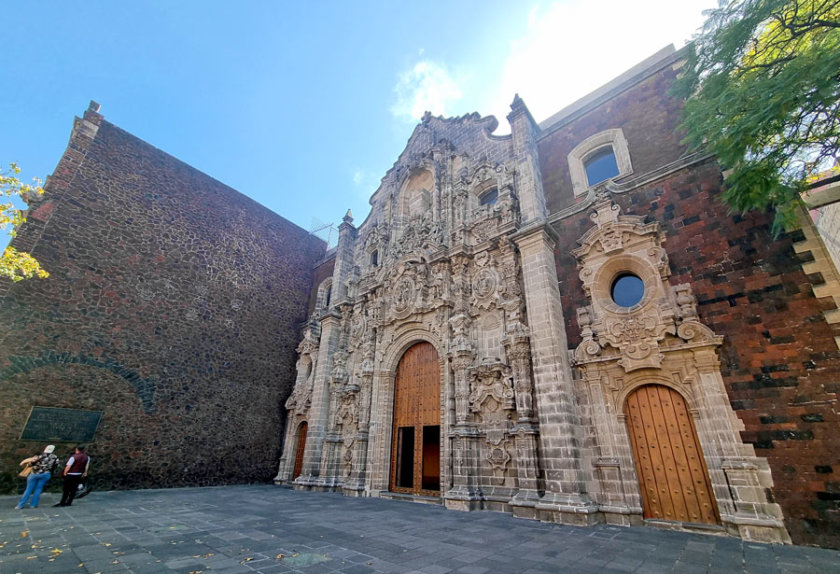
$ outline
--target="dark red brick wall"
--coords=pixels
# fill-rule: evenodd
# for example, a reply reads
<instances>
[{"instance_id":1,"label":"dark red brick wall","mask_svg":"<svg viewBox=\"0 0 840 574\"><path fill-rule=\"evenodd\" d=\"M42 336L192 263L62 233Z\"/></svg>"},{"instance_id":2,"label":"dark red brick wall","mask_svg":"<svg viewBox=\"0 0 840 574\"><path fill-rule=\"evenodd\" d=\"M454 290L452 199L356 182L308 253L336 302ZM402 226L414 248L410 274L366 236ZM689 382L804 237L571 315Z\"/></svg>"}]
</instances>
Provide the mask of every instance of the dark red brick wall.
<instances>
[{"instance_id":1,"label":"dark red brick wall","mask_svg":"<svg viewBox=\"0 0 840 574\"><path fill-rule=\"evenodd\" d=\"M246 197L88 112L86 118L101 125L93 142L75 134L48 187L43 204L34 211L18 238L51 273L50 278L5 285L0 294L0 486L5 493L15 488L18 461L40 450L44 444L18 439L33 405L103 411L102 421L90 448L93 478L103 489L217 484L271 480L281 453L285 400L291 390L299 323L305 320L314 264L324 256L325 243ZM71 445L59 444L58 452L64 455Z\"/></svg>"},{"instance_id":2,"label":"dark red brick wall","mask_svg":"<svg viewBox=\"0 0 840 574\"><path fill-rule=\"evenodd\" d=\"M649 172L678 159L686 151L680 142L682 136L675 130L680 121L681 104L666 94L676 75L673 67L668 66L586 114L547 129L546 134L538 143L543 184L549 211L554 212L574 203L574 193L569 173L567 156L574 148L588 137L609 129L621 128L627 141L633 169L631 177Z\"/></svg>"},{"instance_id":3,"label":"dark red brick wall","mask_svg":"<svg viewBox=\"0 0 840 574\"><path fill-rule=\"evenodd\" d=\"M666 239L664 246L670 258L671 284L690 283L697 301L700 320L725 339L719 353L722 372L731 403L746 427L742 440L754 444L757 455L768 459L774 480L773 496L783 509L787 526L795 543L840 547L840 419L837 414L837 394L840 390L840 354L834 341L839 329L827 324L821 313L834 307L830 299L815 299L809 278L801 269L802 258L792 248L797 232L774 239L769 230L772 216L764 213L732 214L720 200L721 175L715 162L709 161L632 192L614 197L625 215L639 215L660 223ZM571 250L577 246L576 240L592 225L587 210L554 226L560 236L557 252L558 274L571 348L581 342L576 318L576 307L590 304L583 291Z\"/></svg>"}]
</instances>

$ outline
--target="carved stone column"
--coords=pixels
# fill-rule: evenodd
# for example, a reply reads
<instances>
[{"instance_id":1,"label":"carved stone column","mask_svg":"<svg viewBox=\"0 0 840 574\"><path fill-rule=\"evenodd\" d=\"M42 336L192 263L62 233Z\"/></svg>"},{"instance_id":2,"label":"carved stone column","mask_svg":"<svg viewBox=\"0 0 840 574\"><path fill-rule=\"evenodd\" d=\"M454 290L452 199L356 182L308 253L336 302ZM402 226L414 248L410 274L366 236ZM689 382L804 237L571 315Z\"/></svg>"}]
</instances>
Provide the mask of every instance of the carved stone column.
<instances>
[{"instance_id":1,"label":"carved stone column","mask_svg":"<svg viewBox=\"0 0 840 574\"><path fill-rule=\"evenodd\" d=\"M508 362L512 370L516 404L516 408L519 423L531 422L534 418L533 397L533 385L531 375L531 357L530 338L526 333L512 334L504 340L504 345Z\"/></svg>"},{"instance_id":2,"label":"carved stone column","mask_svg":"<svg viewBox=\"0 0 840 574\"><path fill-rule=\"evenodd\" d=\"M359 395L358 430L353 446L353 467L350 475L343 485L344 493L350 496L362 496L365 488L365 477L367 469L367 461L371 396L372 392L374 368L373 359L373 342L365 345L363 361L360 366L361 383Z\"/></svg>"},{"instance_id":3,"label":"carved stone column","mask_svg":"<svg viewBox=\"0 0 840 574\"><path fill-rule=\"evenodd\" d=\"M445 495L445 507L460 510L472 510L480 508L482 497L477 475L478 453L478 430L469 422L469 399L470 393L468 371L473 362L474 354L466 341L455 337L457 348L449 355L455 383L456 421L450 432L452 459L452 480L453 486Z\"/></svg>"},{"instance_id":4,"label":"carved stone column","mask_svg":"<svg viewBox=\"0 0 840 574\"><path fill-rule=\"evenodd\" d=\"M537 514L535 508L539 498L537 443L539 432L534 414L533 401L533 385L531 375L531 356L530 339L523 328L519 333L511 334L504 342L507 359L512 371L518 423L514 429L515 439L517 475L519 489L510 502L514 515L519 517L536 518Z\"/></svg>"}]
</instances>

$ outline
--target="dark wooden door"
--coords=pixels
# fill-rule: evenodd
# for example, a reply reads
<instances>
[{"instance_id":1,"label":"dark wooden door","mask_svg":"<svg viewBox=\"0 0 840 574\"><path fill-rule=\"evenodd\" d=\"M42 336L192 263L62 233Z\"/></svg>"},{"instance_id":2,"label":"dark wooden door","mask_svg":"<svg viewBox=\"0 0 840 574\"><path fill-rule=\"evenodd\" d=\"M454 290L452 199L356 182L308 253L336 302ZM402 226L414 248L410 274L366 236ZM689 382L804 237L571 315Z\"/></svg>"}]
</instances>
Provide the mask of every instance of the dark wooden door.
<instances>
[{"instance_id":1,"label":"dark wooden door","mask_svg":"<svg viewBox=\"0 0 840 574\"><path fill-rule=\"evenodd\" d=\"M646 385L636 390L629 396L625 405L625 413L640 487L645 518L654 518L684 522L718 524L719 517L698 438L684 399L678 392L661 385Z\"/></svg>"},{"instance_id":2,"label":"dark wooden door","mask_svg":"<svg viewBox=\"0 0 840 574\"><path fill-rule=\"evenodd\" d=\"M402 357L397 368L394 396L394 414L390 485L392 491L416 494L439 495L440 491L440 370L438 354L431 344L423 342L410 347Z\"/></svg>"},{"instance_id":3,"label":"dark wooden door","mask_svg":"<svg viewBox=\"0 0 840 574\"><path fill-rule=\"evenodd\" d=\"M299 425L297 436L296 452L292 479L293 480L301 475L308 427L308 423L305 421Z\"/></svg>"}]
</instances>

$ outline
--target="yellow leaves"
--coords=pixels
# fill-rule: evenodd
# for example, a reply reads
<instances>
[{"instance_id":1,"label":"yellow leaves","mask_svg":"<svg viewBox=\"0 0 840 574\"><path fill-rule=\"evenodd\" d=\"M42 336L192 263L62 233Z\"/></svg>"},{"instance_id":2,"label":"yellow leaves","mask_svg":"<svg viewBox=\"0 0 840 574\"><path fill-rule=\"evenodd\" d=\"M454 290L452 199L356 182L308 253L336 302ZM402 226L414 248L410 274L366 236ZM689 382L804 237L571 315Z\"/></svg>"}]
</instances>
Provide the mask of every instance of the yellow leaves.
<instances>
[{"instance_id":1,"label":"yellow leaves","mask_svg":"<svg viewBox=\"0 0 840 574\"><path fill-rule=\"evenodd\" d=\"M55 556L62 554L62 552L61 550L57 548L53 548L51 552L52 555Z\"/></svg>"},{"instance_id":2,"label":"yellow leaves","mask_svg":"<svg viewBox=\"0 0 840 574\"><path fill-rule=\"evenodd\" d=\"M46 278L49 274L42 269L37 261L27 253L18 251L8 246L0 257L0 277L6 277L18 281L35 277ZM20 181L17 176L20 172L20 168L13 162L8 171L0 171L0 197L18 197L28 202L36 201L37 197L44 193L40 180L35 179L33 185L25 184ZM11 236L15 236L16 228L25 222L24 213L11 202L2 202L0 206L0 230L11 228L9 232Z\"/></svg>"},{"instance_id":3,"label":"yellow leaves","mask_svg":"<svg viewBox=\"0 0 840 574\"><path fill-rule=\"evenodd\" d=\"M26 538L28 535L28 531L22 531L21 533L21 537L24 538Z\"/></svg>"}]
</instances>

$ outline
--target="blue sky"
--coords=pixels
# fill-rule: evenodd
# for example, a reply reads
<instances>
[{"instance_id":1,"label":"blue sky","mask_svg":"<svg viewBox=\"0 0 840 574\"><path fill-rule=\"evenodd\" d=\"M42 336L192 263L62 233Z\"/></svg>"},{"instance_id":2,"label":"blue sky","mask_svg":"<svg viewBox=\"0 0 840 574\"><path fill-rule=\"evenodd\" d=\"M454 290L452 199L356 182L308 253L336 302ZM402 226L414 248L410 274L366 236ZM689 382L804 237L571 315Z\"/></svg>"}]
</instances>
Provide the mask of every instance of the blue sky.
<instances>
[{"instance_id":1,"label":"blue sky","mask_svg":"<svg viewBox=\"0 0 840 574\"><path fill-rule=\"evenodd\" d=\"M66 146L74 117L82 114L91 99L100 102L105 119L234 188L304 228L339 221L349 207L359 225L369 211L368 200L405 145L419 117L427 108L436 115L456 116L475 111L500 119L499 133L507 133L506 112L517 91L539 122L671 42L680 48L702 22L701 10L715 6L715 0L576 0L560 2L518 0L330 1L299 3L275 1L179 1L83 2L18 0L4 7L4 61L0 99L3 128L0 137L0 163L18 162L26 180L51 174Z\"/></svg>"}]
</instances>

